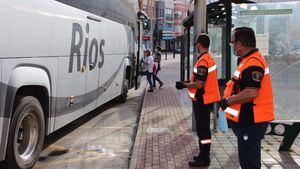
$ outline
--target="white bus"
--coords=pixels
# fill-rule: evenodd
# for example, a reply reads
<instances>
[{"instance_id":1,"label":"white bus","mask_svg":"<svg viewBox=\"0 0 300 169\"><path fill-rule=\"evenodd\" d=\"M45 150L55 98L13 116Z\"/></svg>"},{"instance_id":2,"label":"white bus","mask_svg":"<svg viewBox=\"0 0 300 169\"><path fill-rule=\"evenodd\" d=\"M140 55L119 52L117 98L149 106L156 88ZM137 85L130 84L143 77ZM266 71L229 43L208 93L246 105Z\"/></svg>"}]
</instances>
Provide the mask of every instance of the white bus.
<instances>
[{"instance_id":1,"label":"white bus","mask_svg":"<svg viewBox=\"0 0 300 169\"><path fill-rule=\"evenodd\" d=\"M125 102L128 89L139 85L135 75L138 65L138 61L141 54L141 33L147 26L147 16L143 13L138 11L138 0L132 0L9 0L0 0L0 95L0 160L4 162L9 169L22 168L31 168L36 162L43 147L44 137L101 105L115 98Z\"/></svg>"}]
</instances>

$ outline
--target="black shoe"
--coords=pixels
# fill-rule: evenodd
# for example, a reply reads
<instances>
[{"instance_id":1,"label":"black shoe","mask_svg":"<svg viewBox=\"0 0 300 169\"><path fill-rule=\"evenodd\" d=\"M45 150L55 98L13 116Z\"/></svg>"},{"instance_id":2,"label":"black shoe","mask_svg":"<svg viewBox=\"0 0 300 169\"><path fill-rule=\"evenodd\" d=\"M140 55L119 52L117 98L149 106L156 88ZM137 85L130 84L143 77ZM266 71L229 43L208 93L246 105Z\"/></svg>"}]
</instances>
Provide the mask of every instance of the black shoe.
<instances>
[{"instance_id":1,"label":"black shoe","mask_svg":"<svg viewBox=\"0 0 300 169\"><path fill-rule=\"evenodd\" d=\"M149 89L148 92L153 92L153 89Z\"/></svg>"},{"instance_id":2,"label":"black shoe","mask_svg":"<svg viewBox=\"0 0 300 169\"><path fill-rule=\"evenodd\" d=\"M208 167L210 164L210 160L208 159L209 160L205 160L198 158L197 159L189 162L189 166L192 167Z\"/></svg>"},{"instance_id":3,"label":"black shoe","mask_svg":"<svg viewBox=\"0 0 300 169\"><path fill-rule=\"evenodd\" d=\"M199 154L196 156L197 155L193 156L193 160L198 160L196 159L201 158L201 155L199 151Z\"/></svg>"},{"instance_id":4,"label":"black shoe","mask_svg":"<svg viewBox=\"0 0 300 169\"><path fill-rule=\"evenodd\" d=\"M163 88L164 84L162 84L164 83L160 84L159 88Z\"/></svg>"}]
</instances>

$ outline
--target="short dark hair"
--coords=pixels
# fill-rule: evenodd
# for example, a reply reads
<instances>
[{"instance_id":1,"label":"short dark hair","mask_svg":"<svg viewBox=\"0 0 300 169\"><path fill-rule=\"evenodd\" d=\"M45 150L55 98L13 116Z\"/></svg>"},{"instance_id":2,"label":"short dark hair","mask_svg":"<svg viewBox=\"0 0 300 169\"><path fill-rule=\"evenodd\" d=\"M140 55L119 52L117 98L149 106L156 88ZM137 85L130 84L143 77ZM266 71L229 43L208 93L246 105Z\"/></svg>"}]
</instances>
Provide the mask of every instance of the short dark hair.
<instances>
[{"instance_id":1,"label":"short dark hair","mask_svg":"<svg viewBox=\"0 0 300 169\"><path fill-rule=\"evenodd\" d=\"M253 47L256 48L256 39L255 34L253 29L248 27L238 27L233 30L233 33L234 39L237 43L237 41L241 42L243 46L249 47Z\"/></svg>"},{"instance_id":2,"label":"short dark hair","mask_svg":"<svg viewBox=\"0 0 300 169\"><path fill-rule=\"evenodd\" d=\"M199 43L203 46L201 47L208 48L209 48L210 44L210 38L208 34L205 34L204 33L200 34L197 38L196 43Z\"/></svg>"},{"instance_id":3,"label":"short dark hair","mask_svg":"<svg viewBox=\"0 0 300 169\"><path fill-rule=\"evenodd\" d=\"M156 50L157 48L160 52L161 51L161 47L160 46L156 46Z\"/></svg>"}]
</instances>

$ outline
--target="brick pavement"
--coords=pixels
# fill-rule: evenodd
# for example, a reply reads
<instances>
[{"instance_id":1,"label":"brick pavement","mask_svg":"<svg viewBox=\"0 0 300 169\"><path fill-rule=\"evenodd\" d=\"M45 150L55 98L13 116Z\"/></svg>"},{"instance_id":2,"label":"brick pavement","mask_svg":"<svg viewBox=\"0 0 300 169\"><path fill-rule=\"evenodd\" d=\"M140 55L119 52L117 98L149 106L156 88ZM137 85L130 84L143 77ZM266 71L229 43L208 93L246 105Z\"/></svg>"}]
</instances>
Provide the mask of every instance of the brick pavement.
<instances>
[{"instance_id":1,"label":"brick pavement","mask_svg":"<svg viewBox=\"0 0 300 169\"><path fill-rule=\"evenodd\" d=\"M190 102L184 104L180 100L180 92L175 89L174 84L179 78L179 58L177 55L176 59L170 58L162 61L162 71L158 76L163 80L165 84L163 89L157 89L152 93L146 92L144 100L135 142L130 163L130 169L174 169L189 168L188 161L193 158L194 154L198 154L197 138L196 133L191 131L191 123L192 116ZM287 168L300 168L300 137L299 135L290 152L278 152L278 150L282 137L266 136L262 143L262 168L270 168L274 169ZM211 164L209 168L214 168L239 169L239 164L237 150L237 143L236 138L231 130L225 134L218 132L213 132L212 139Z\"/></svg>"}]
</instances>

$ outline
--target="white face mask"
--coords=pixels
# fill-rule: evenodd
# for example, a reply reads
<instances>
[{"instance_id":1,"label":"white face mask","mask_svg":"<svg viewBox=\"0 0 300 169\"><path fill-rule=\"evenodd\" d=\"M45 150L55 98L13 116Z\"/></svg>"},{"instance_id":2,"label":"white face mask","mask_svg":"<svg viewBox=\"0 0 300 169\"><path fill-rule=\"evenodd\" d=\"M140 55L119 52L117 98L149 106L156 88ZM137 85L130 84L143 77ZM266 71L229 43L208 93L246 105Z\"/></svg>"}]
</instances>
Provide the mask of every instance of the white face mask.
<instances>
[{"instance_id":1,"label":"white face mask","mask_svg":"<svg viewBox=\"0 0 300 169\"><path fill-rule=\"evenodd\" d=\"M237 50L234 49L233 45L231 45L231 50L232 50L234 55L237 57L239 57L241 56L238 56L237 51L238 53L239 49Z\"/></svg>"}]
</instances>

